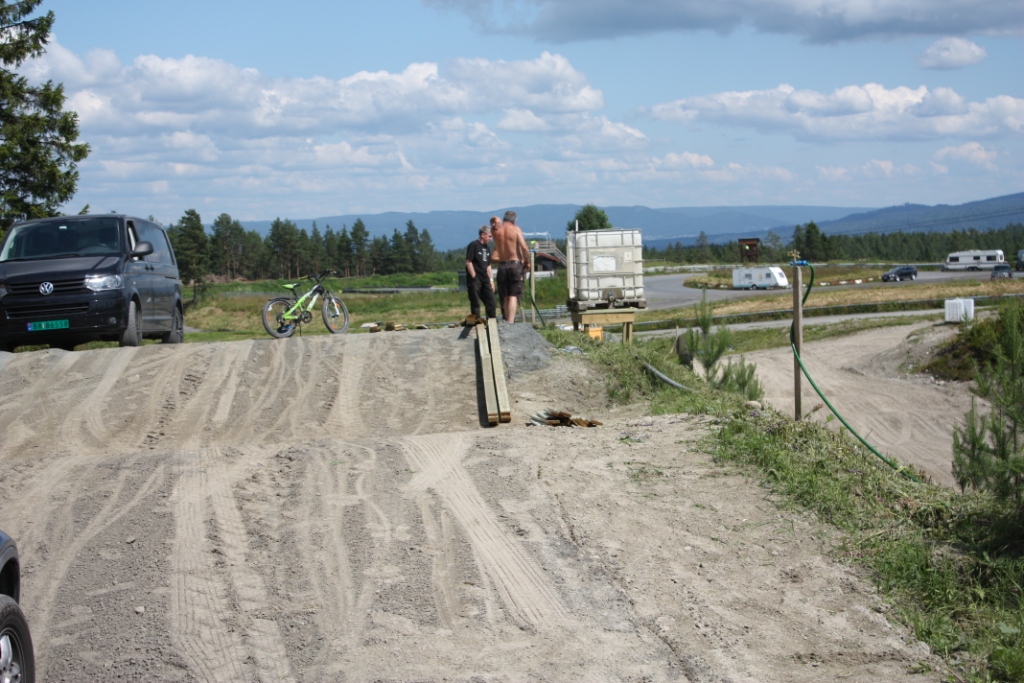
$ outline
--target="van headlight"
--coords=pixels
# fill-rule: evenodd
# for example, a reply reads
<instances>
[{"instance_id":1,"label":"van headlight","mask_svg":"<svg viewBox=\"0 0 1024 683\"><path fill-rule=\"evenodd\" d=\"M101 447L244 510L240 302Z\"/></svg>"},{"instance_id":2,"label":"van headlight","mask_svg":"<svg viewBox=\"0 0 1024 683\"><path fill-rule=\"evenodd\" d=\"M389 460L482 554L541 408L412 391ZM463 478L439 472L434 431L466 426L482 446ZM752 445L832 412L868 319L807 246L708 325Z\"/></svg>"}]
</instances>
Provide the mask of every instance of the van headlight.
<instances>
[{"instance_id":1,"label":"van headlight","mask_svg":"<svg viewBox=\"0 0 1024 683\"><path fill-rule=\"evenodd\" d=\"M85 278L85 286L93 291L100 291L120 289L123 287L123 279L121 275L90 275Z\"/></svg>"}]
</instances>

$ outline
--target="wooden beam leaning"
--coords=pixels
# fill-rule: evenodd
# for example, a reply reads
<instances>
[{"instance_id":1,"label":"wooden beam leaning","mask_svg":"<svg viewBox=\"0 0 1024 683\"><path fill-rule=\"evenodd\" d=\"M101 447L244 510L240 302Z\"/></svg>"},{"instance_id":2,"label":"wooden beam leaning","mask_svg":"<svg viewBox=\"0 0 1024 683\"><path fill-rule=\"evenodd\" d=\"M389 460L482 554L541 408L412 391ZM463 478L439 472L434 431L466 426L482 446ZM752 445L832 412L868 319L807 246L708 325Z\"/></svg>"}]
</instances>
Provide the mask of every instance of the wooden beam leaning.
<instances>
[{"instance_id":1,"label":"wooden beam leaning","mask_svg":"<svg viewBox=\"0 0 1024 683\"><path fill-rule=\"evenodd\" d=\"M493 361L491 354L487 326L483 323L479 323L474 326L477 339L479 362L482 376L488 423L493 425L500 422L500 414L494 380Z\"/></svg>"},{"instance_id":2,"label":"wooden beam leaning","mask_svg":"<svg viewBox=\"0 0 1024 683\"><path fill-rule=\"evenodd\" d=\"M493 368L493 374L499 414L499 420L502 424L511 422L510 403L504 372L504 367L499 339L497 320L491 317L487 324Z\"/></svg>"}]
</instances>

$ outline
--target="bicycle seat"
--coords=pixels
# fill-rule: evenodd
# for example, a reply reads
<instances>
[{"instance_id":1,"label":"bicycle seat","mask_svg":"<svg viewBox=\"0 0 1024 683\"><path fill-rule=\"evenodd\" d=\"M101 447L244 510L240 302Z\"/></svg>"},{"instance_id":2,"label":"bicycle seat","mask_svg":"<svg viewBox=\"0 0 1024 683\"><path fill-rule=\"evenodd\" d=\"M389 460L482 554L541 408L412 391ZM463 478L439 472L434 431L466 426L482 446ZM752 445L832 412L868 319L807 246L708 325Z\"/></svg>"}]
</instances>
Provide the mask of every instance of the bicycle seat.
<instances>
[{"instance_id":1,"label":"bicycle seat","mask_svg":"<svg viewBox=\"0 0 1024 683\"><path fill-rule=\"evenodd\" d=\"M294 284L286 284L282 286L285 288L294 291L295 288L299 286L299 282Z\"/></svg>"}]
</instances>

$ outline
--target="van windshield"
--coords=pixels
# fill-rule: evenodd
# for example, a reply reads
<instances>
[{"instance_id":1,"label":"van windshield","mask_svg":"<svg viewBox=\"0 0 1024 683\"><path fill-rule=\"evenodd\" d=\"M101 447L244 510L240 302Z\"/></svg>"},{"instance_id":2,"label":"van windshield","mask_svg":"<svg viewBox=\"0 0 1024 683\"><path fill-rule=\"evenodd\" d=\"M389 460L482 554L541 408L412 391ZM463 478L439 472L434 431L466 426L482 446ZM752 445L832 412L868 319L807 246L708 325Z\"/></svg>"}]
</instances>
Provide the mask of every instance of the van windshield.
<instances>
[{"instance_id":1,"label":"van windshield","mask_svg":"<svg viewBox=\"0 0 1024 683\"><path fill-rule=\"evenodd\" d=\"M115 255L121 254L119 219L112 217L63 217L13 227L7 237L0 255L0 262L6 261Z\"/></svg>"}]
</instances>

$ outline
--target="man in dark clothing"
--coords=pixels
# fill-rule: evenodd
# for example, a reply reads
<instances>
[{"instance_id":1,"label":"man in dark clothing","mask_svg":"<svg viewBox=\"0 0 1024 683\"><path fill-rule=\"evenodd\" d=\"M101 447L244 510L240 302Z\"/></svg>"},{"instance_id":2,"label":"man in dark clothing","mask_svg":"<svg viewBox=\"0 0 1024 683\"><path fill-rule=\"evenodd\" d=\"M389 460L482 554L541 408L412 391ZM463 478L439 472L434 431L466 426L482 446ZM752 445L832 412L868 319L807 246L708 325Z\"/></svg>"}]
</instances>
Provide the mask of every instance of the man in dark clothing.
<instances>
[{"instance_id":1,"label":"man in dark clothing","mask_svg":"<svg viewBox=\"0 0 1024 683\"><path fill-rule=\"evenodd\" d=\"M494 292L492 286L491 252L488 246L491 240L490 227L482 226L479 230L479 237L468 245L466 253L466 263L467 287L471 308L471 314L479 318L481 301L483 302L488 319L496 317Z\"/></svg>"}]
</instances>

